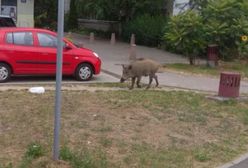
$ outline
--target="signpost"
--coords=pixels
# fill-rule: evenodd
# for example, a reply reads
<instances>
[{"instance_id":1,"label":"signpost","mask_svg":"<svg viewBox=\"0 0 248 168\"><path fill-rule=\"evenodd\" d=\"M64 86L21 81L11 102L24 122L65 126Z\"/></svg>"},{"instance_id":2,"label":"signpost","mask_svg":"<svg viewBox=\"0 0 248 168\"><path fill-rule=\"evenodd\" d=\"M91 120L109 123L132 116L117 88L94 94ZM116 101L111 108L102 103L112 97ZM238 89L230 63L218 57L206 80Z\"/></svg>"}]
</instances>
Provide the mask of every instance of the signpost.
<instances>
[{"instance_id":1,"label":"signpost","mask_svg":"<svg viewBox=\"0 0 248 168\"><path fill-rule=\"evenodd\" d=\"M60 128L61 108L61 90L62 74L63 50L63 46L64 26L64 0L58 0L58 22L57 29L58 39L57 52L56 71L56 98L55 103L54 122L54 135L53 154L53 158L56 162L59 158L59 152Z\"/></svg>"}]
</instances>

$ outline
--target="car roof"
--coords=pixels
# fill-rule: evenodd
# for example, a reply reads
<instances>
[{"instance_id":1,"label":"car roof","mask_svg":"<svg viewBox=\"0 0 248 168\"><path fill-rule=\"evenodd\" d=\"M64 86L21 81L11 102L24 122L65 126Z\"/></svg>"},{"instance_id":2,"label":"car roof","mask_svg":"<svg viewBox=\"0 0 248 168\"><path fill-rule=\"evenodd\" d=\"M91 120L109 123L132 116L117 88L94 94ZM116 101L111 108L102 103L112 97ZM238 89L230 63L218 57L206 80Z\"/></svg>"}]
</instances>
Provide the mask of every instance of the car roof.
<instances>
[{"instance_id":1,"label":"car roof","mask_svg":"<svg viewBox=\"0 0 248 168\"><path fill-rule=\"evenodd\" d=\"M10 16L6 15L0 15L0 17L5 18L12 18Z\"/></svg>"},{"instance_id":2,"label":"car roof","mask_svg":"<svg viewBox=\"0 0 248 168\"><path fill-rule=\"evenodd\" d=\"M4 32L9 31L7 32L14 31L39 31L51 33L56 33L47 29L36 28L22 27L2 27L1 26L0 31Z\"/></svg>"}]
</instances>

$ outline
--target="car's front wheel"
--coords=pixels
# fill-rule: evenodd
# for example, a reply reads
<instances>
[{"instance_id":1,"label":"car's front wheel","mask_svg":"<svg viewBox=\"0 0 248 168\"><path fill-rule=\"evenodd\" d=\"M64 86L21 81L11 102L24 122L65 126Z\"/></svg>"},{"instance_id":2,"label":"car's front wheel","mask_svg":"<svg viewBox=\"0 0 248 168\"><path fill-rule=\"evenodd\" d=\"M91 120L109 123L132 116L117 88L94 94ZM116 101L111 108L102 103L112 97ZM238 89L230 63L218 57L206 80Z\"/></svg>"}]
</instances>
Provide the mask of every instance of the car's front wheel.
<instances>
[{"instance_id":1,"label":"car's front wheel","mask_svg":"<svg viewBox=\"0 0 248 168\"><path fill-rule=\"evenodd\" d=\"M2 83L8 81L11 75L11 71L10 67L6 64L4 63L0 63L0 83Z\"/></svg>"},{"instance_id":2,"label":"car's front wheel","mask_svg":"<svg viewBox=\"0 0 248 168\"><path fill-rule=\"evenodd\" d=\"M91 79L93 75L93 69L91 65L86 63L83 63L79 65L76 70L75 75L76 79L80 81L87 81Z\"/></svg>"}]
</instances>

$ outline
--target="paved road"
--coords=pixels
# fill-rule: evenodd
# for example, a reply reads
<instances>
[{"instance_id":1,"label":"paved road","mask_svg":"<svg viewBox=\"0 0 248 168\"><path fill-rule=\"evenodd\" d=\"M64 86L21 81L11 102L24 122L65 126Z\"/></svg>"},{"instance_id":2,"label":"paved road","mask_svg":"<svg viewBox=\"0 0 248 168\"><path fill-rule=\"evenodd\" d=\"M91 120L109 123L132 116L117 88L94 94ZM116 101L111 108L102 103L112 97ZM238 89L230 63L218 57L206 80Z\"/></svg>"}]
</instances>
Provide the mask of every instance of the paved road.
<instances>
[{"instance_id":1,"label":"paved road","mask_svg":"<svg viewBox=\"0 0 248 168\"><path fill-rule=\"evenodd\" d=\"M74 42L83 43L83 47L84 46L93 50L97 52L100 56L103 62L102 69L108 72L113 73L120 76L121 75L122 67L116 64L128 63L128 59L130 51L130 45L126 43L116 41L118 42L114 45L110 45L110 41L102 40L96 40L92 43L89 42L89 38L83 36L72 34L72 38ZM174 87L212 92L217 93L219 86L219 78L200 76L186 75L168 71L158 74L160 85ZM151 48L142 46L136 46L136 53L137 57L151 58L163 64L176 63L188 63L188 61L185 57L160 50L155 48ZM242 81L241 82L240 92L243 93L248 94L248 82ZM200 63L205 63L207 62L201 59ZM147 81L149 80L143 77L143 81Z\"/></svg>"},{"instance_id":2,"label":"paved road","mask_svg":"<svg viewBox=\"0 0 248 168\"><path fill-rule=\"evenodd\" d=\"M36 77L30 76L15 76L17 77L12 77L10 81L8 81L7 85L21 85L25 84L38 85L51 84L55 84L56 82L56 78L54 77L40 76ZM92 80L83 82L81 81L76 81L73 77L67 76L63 77L62 83L65 84L76 84L95 83L103 83L114 82L118 82L119 80L119 79L103 72L99 74L101 75L93 76ZM0 83L0 86L4 86L7 84L5 83Z\"/></svg>"},{"instance_id":3,"label":"paved road","mask_svg":"<svg viewBox=\"0 0 248 168\"><path fill-rule=\"evenodd\" d=\"M248 168L248 160L247 159L245 160L240 163L230 167L228 168Z\"/></svg>"},{"instance_id":4,"label":"paved road","mask_svg":"<svg viewBox=\"0 0 248 168\"><path fill-rule=\"evenodd\" d=\"M228 168L248 168L248 160L247 159L243 161L238 164L235 165Z\"/></svg>"}]
</instances>

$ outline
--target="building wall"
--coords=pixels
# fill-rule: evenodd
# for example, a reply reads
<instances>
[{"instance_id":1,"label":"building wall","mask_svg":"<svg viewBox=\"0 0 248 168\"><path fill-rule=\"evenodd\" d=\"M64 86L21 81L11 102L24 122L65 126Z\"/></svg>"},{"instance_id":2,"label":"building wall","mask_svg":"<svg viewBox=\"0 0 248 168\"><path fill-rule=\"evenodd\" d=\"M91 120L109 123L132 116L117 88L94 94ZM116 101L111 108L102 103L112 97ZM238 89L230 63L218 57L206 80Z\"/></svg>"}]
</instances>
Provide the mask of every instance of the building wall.
<instances>
[{"instance_id":1,"label":"building wall","mask_svg":"<svg viewBox=\"0 0 248 168\"><path fill-rule=\"evenodd\" d=\"M0 0L1 12L2 15L10 15L15 20L18 27L34 27L34 0L14 0L8 1L10 0ZM14 7L15 9L15 14L9 12L9 6Z\"/></svg>"},{"instance_id":2,"label":"building wall","mask_svg":"<svg viewBox=\"0 0 248 168\"><path fill-rule=\"evenodd\" d=\"M17 0L1 0L1 15L7 15L11 16L16 22L17 16Z\"/></svg>"},{"instance_id":3,"label":"building wall","mask_svg":"<svg viewBox=\"0 0 248 168\"><path fill-rule=\"evenodd\" d=\"M20 27L34 27L34 0L26 0L26 3L21 2L21 0L17 0L17 26Z\"/></svg>"}]
</instances>

